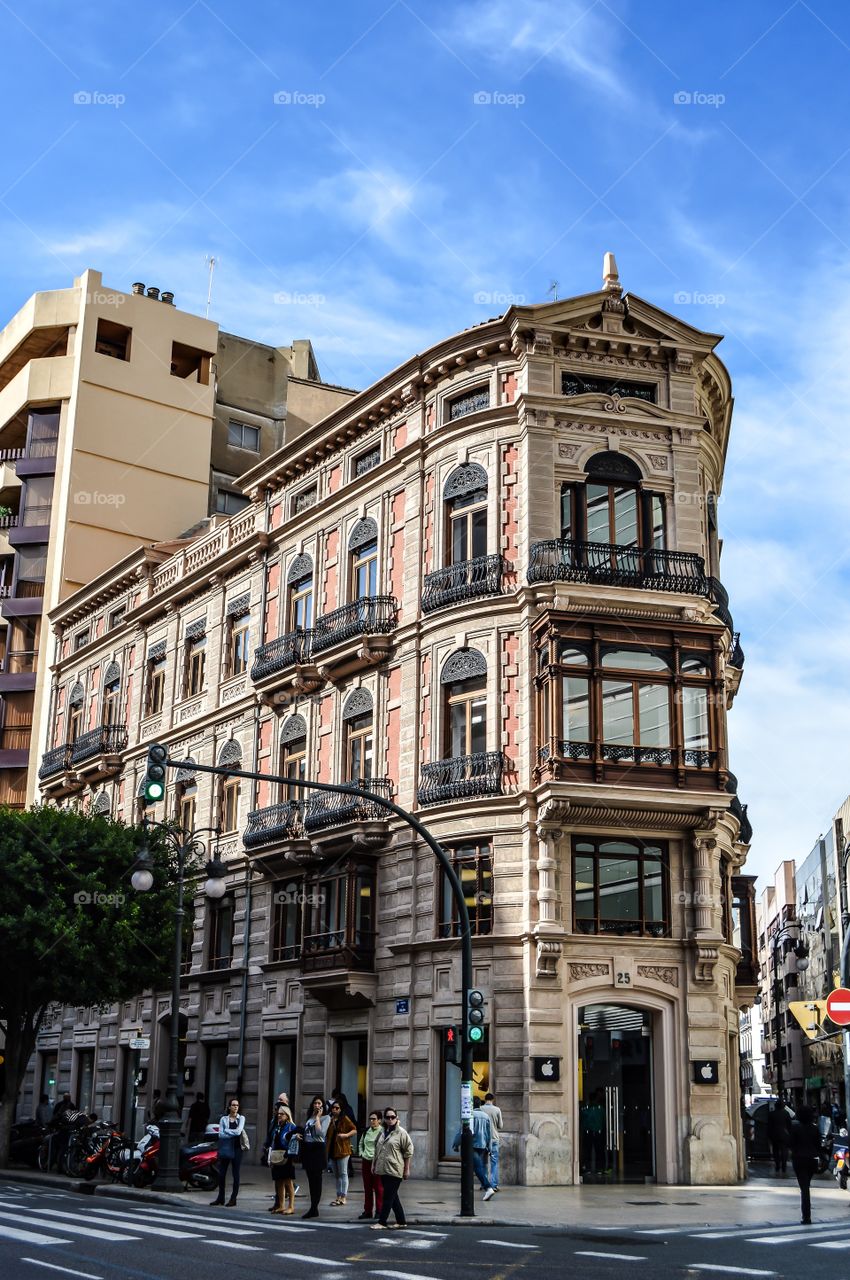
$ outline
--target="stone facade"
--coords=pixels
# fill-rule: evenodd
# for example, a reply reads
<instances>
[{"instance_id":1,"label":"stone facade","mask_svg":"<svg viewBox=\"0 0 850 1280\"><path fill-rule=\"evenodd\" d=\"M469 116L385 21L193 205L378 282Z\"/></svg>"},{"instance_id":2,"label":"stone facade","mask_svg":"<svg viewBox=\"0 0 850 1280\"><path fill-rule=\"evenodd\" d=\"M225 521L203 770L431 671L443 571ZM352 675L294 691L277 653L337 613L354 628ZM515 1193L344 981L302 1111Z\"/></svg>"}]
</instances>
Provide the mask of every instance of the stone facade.
<instances>
[{"instance_id":1,"label":"stone facade","mask_svg":"<svg viewBox=\"0 0 850 1280\"><path fill-rule=\"evenodd\" d=\"M487 997L487 1056L476 1062L476 1088L494 1090L504 1111L503 1180L538 1185L641 1175L669 1183L730 1183L744 1174L739 1115L738 1008L753 996L751 974L742 975L730 903L750 832L727 761L725 720L743 665L719 577L716 509L732 409L729 378L713 352L718 340L623 292L610 269L602 292L511 311L415 356L241 479L251 507L185 548L143 548L52 613L61 644L54 670L52 734L40 775L45 796L131 817L151 740L167 742L173 758L285 771L334 782L362 775L419 816L460 861L474 923L474 981ZM287 1085L300 1111L313 1093L342 1087L363 1106L393 1101L415 1141L414 1173L434 1177L450 1158L459 1073L442 1061L441 1030L460 1021L460 954L435 863L401 822L366 804L298 801L269 781L241 785L236 825L219 840L229 871L232 935L225 947L200 892L184 984L186 1105L198 1089L236 1089L257 1128L265 1122L273 1090ZM145 1089L165 1086L168 998L148 993L101 1018L67 1009L43 1032L23 1111L56 1052L60 1087L80 1088L80 1051L95 1051L92 1104L119 1119L132 1063L125 1043L138 1026L151 1038ZM84 760L67 745L72 702L90 732L103 723L104 671L117 665L126 748L103 743ZM592 1079L606 1099L646 1110L638 1125L626 1118L604 1161L588 1154ZM196 774L195 827L215 826L228 806L219 781ZM584 738L574 724L568 651L580 650L591 687ZM633 539L600 536L597 518L603 504L617 536L623 501L641 520ZM626 653L642 672L621 696L603 669ZM235 618L249 619L250 663L236 658ZM187 797L173 777L159 820ZM127 613L111 632L103 621L123 600ZM93 640L75 653L74 634L87 625ZM204 677L191 684L202 646Z\"/></svg>"}]
</instances>

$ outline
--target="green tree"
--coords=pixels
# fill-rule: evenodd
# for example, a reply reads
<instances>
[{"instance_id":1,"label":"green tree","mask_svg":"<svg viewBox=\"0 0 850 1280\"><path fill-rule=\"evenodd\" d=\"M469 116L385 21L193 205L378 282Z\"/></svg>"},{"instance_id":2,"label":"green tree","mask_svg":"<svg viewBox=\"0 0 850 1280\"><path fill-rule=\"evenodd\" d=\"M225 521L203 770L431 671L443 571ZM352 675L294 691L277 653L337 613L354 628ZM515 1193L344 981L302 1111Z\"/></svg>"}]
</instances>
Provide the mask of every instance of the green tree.
<instances>
[{"instance_id":1,"label":"green tree","mask_svg":"<svg viewBox=\"0 0 850 1280\"><path fill-rule=\"evenodd\" d=\"M0 1030L4 1035L5 1079L0 1116L0 1168L8 1164L9 1136L19 1091L42 1024L50 1005L105 1006L128 998L146 988L165 986L171 973L175 902L170 856L158 832L147 842L156 864L154 889L147 893L135 893L130 884L131 869L143 837L142 829L103 817L46 807L17 811L0 807Z\"/></svg>"}]
</instances>

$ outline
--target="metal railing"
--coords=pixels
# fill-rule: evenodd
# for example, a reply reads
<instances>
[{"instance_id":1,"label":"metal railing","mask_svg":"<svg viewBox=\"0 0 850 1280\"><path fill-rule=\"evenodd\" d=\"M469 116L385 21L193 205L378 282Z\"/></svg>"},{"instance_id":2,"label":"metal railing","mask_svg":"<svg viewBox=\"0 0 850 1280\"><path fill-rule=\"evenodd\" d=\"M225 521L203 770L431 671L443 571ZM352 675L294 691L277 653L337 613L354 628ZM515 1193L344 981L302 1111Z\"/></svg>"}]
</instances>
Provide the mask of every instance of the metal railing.
<instances>
[{"instance_id":1,"label":"metal railing","mask_svg":"<svg viewBox=\"0 0 850 1280\"><path fill-rule=\"evenodd\" d=\"M450 565L425 576L421 607L424 614L446 606L471 599L501 594L502 585L503 560L500 554L479 557Z\"/></svg>"},{"instance_id":2,"label":"metal railing","mask_svg":"<svg viewBox=\"0 0 850 1280\"><path fill-rule=\"evenodd\" d=\"M37 651L7 651L0 668L3 674L17 675L34 673L36 669Z\"/></svg>"},{"instance_id":3,"label":"metal railing","mask_svg":"<svg viewBox=\"0 0 850 1280\"><path fill-rule=\"evenodd\" d=\"M44 779L66 771L70 768L71 749L72 744L65 743L44 753L38 773L39 779Z\"/></svg>"},{"instance_id":4,"label":"metal railing","mask_svg":"<svg viewBox=\"0 0 850 1280\"><path fill-rule=\"evenodd\" d=\"M504 755L500 752L487 752L451 758L423 765L418 795L419 804L424 805L449 800L502 794L502 777L504 769Z\"/></svg>"},{"instance_id":5,"label":"metal railing","mask_svg":"<svg viewBox=\"0 0 850 1280\"><path fill-rule=\"evenodd\" d=\"M361 929L347 925L338 929L325 931L305 936L302 941L302 966L305 971L330 970L346 968L369 970L374 966L376 931Z\"/></svg>"},{"instance_id":6,"label":"metal railing","mask_svg":"<svg viewBox=\"0 0 850 1280\"><path fill-rule=\"evenodd\" d=\"M530 583L554 581L564 581L591 584L595 583L711 595L711 584L715 581L707 577L703 558L698 554L564 539L532 543L527 577Z\"/></svg>"},{"instance_id":7,"label":"metal railing","mask_svg":"<svg viewBox=\"0 0 850 1280\"><path fill-rule=\"evenodd\" d=\"M11 515L0 516L0 530L15 528L18 526L19 518L17 514Z\"/></svg>"},{"instance_id":8,"label":"metal railing","mask_svg":"<svg viewBox=\"0 0 850 1280\"><path fill-rule=\"evenodd\" d=\"M102 754L114 754L126 748L129 734L125 725L102 725L78 737L71 746L71 765L73 766Z\"/></svg>"},{"instance_id":9,"label":"metal railing","mask_svg":"<svg viewBox=\"0 0 850 1280\"><path fill-rule=\"evenodd\" d=\"M306 802L304 824L307 831L312 832L353 822L380 820L388 817L388 811L376 803L361 796L332 793L323 793L309 797ZM390 778L372 778L352 781L352 785L357 786L389 799L393 797L393 786Z\"/></svg>"},{"instance_id":10,"label":"metal railing","mask_svg":"<svg viewBox=\"0 0 850 1280\"><path fill-rule=\"evenodd\" d=\"M604 762L644 764L671 767L681 764L690 768L716 768L719 753L712 750L700 748L653 747L628 744L603 743L554 739L538 749L538 759L541 765L554 758L562 761L594 763L598 760Z\"/></svg>"},{"instance_id":11,"label":"metal railing","mask_svg":"<svg viewBox=\"0 0 850 1280\"><path fill-rule=\"evenodd\" d=\"M312 630L297 630L285 634L257 648L251 669L251 680L261 680L290 666L308 661L311 653L312 643Z\"/></svg>"},{"instance_id":12,"label":"metal railing","mask_svg":"<svg viewBox=\"0 0 850 1280\"><path fill-rule=\"evenodd\" d=\"M246 849L254 849L283 840L295 838L303 834L303 801L288 801L250 812L243 837L243 842Z\"/></svg>"},{"instance_id":13,"label":"metal railing","mask_svg":"<svg viewBox=\"0 0 850 1280\"><path fill-rule=\"evenodd\" d=\"M387 634L393 631L397 625L398 603L392 596L370 596L353 601L317 618L312 631L312 653L316 654L336 644L360 635Z\"/></svg>"}]
</instances>

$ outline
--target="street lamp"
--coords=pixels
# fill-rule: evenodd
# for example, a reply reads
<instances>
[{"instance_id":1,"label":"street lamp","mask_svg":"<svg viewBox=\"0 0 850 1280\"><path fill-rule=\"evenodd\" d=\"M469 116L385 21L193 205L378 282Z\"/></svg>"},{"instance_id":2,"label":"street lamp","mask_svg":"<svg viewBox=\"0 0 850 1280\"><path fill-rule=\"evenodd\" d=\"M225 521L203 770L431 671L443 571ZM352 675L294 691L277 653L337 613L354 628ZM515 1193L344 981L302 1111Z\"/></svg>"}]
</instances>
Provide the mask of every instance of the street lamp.
<instances>
[{"instance_id":1,"label":"street lamp","mask_svg":"<svg viewBox=\"0 0 850 1280\"><path fill-rule=\"evenodd\" d=\"M166 823L156 823L145 819L143 825L146 830L155 827L162 831L166 843L177 856L177 901L174 914L175 922L168 1080L162 1115L159 1120L160 1136L160 1153L157 1188L166 1191L181 1191L183 1187L179 1177L180 1111L178 1098L179 1078L179 1030L184 888L186 874L198 873L199 867L193 864L193 855L205 853L205 845L196 837L206 833L220 834L220 828L207 828L191 831ZM148 892L154 885L154 861L149 849L142 845L133 864L131 886L138 892ZM225 891L226 868L217 856L208 860L205 869L204 893L212 899L221 898Z\"/></svg>"},{"instance_id":2,"label":"street lamp","mask_svg":"<svg viewBox=\"0 0 850 1280\"><path fill-rule=\"evenodd\" d=\"M782 1052L783 1053L780 1011L783 995L783 981L778 969L778 954L780 942L786 937L791 937L791 929L800 929L799 921L792 921L776 930L772 938L772 959L774 976L773 983L773 1000L776 1031L776 1090L779 1101L784 1102L784 1086ZM798 939L793 949L797 962L797 972L804 972L808 967L808 948L804 942Z\"/></svg>"}]
</instances>

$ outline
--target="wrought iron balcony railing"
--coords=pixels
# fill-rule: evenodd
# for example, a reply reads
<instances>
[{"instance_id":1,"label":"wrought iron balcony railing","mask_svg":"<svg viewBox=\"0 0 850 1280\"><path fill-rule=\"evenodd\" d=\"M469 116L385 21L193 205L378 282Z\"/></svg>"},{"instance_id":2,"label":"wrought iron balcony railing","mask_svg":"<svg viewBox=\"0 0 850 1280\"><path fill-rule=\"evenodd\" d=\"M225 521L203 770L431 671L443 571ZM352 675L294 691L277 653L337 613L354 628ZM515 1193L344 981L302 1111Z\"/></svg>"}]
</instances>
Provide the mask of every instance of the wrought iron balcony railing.
<instances>
[{"instance_id":1,"label":"wrought iron balcony railing","mask_svg":"<svg viewBox=\"0 0 850 1280\"><path fill-rule=\"evenodd\" d=\"M127 726L114 724L112 725L103 725L78 737L71 746L70 764L74 766L102 754L113 754L126 749L128 739Z\"/></svg>"},{"instance_id":2,"label":"wrought iron balcony railing","mask_svg":"<svg viewBox=\"0 0 850 1280\"><path fill-rule=\"evenodd\" d=\"M70 766L72 744L66 743L44 753L37 777L42 780L67 771Z\"/></svg>"},{"instance_id":3,"label":"wrought iron balcony railing","mask_svg":"<svg viewBox=\"0 0 850 1280\"><path fill-rule=\"evenodd\" d=\"M740 642L740 632L734 632L732 636L732 643L729 664L739 670L743 669L745 661L745 655Z\"/></svg>"},{"instance_id":4,"label":"wrought iron balcony railing","mask_svg":"<svg viewBox=\"0 0 850 1280\"><path fill-rule=\"evenodd\" d=\"M303 833L303 802L294 800L274 805L249 813L243 840L245 848L252 849L284 840L296 838Z\"/></svg>"},{"instance_id":5,"label":"wrought iron balcony railing","mask_svg":"<svg viewBox=\"0 0 850 1280\"><path fill-rule=\"evenodd\" d=\"M376 803L361 796L327 792L314 794L305 803L305 827L308 833L353 822L385 819L390 815L388 811ZM372 778L353 781L351 785L356 785L391 800L393 793L392 781L388 778Z\"/></svg>"},{"instance_id":6,"label":"wrought iron balcony railing","mask_svg":"<svg viewBox=\"0 0 850 1280\"><path fill-rule=\"evenodd\" d=\"M531 548L528 572L528 582L561 581L622 586L710 595L711 580L707 577L703 558L698 554L564 539L534 543Z\"/></svg>"},{"instance_id":7,"label":"wrought iron balcony railing","mask_svg":"<svg viewBox=\"0 0 850 1280\"><path fill-rule=\"evenodd\" d=\"M719 753L709 749L638 746L627 744L598 743L569 740L553 740L539 748L538 758L541 765L554 758L564 761L592 763L598 759L605 762L644 764L672 767L680 763L689 768L716 768Z\"/></svg>"},{"instance_id":8,"label":"wrought iron balcony railing","mask_svg":"<svg viewBox=\"0 0 850 1280\"><path fill-rule=\"evenodd\" d=\"M371 970L374 965L376 935L374 931L357 928L352 925L304 936L302 943L302 969L310 972L346 969Z\"/></svg>"},{"instance_id":9,"label":"wrought iron balcony railing","mask_svg":"<svg viewBox=\"0 0 850 1280\"><path fill-rule=\"evenodd\" d=\"M316 654L336 644L360 635L387 634L393 631L397 625L398 603L392 596L375 596L358 599L316 619L312 634L312 653Z\"/></svg>"},{"instance_id":10,"label":"wrought iron balcony railing","mask_svg":"<svg viewBox=\"0 0 850 1280\"><path fill-rule=\"evenodd\" d=\"M312 631L301 629L280 636L259 647L256 651L251 671L251 678L257 682L290 666L309 661L312 643Z\"/></svg>"},{"instance_id":11,"label":"wrought iron balcony railing","mask_svg":"<svg viewBox=\"0 0 850 1280\"><path fill-rule=\"evenodd\" d=\"M502 752L485 752L438 761L423 765L417 801L422 805L442 802L448 800L502 794L502 778L504 767L504 758Z\"/></svg>"},{"instance_id":12,"label":"wrought iron balcony railing","mask_svg":"<svg viewBox=\"0 0 850 1280\"><path fill-rule=\"evenodd\" d=\"M426 575L425 579L421 605L424 614L446 606L471 599L501 594L502 585L503 559L499 554L479 557L467 561L456 563Z\"/></svg>"}]
</instances>

